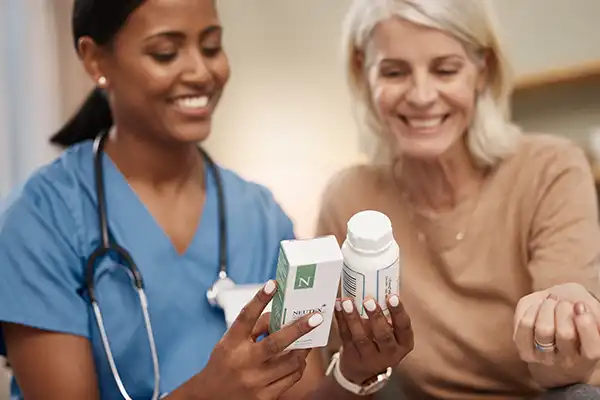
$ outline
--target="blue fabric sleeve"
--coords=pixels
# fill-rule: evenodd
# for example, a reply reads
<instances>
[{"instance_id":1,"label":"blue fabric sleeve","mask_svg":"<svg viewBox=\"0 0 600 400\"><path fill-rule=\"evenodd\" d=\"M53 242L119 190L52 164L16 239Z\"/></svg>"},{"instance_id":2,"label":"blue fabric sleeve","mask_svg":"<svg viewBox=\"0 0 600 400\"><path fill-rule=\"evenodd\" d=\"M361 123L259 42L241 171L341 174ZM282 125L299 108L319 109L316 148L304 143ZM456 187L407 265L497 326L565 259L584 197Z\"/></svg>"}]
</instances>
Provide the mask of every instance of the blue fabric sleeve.
<instances>
[{"instance_id":1,"label":"blue fabric sleeve","mask_svg":"<svg viewBox=\"0 0 600 400\"><path fill-rule=\"evenodd\" d=\"M0 322L10 322L50 331L62 332L89 337L88 307L84 299L79 293L83 280L82 262L77 253L77 227L72 210L58 193L63 182L47 182L43 184L27 185L9 201L2 205L0 212ZM0 355L6 355L5 342L0 331Z\"/></svg>"}]
</instances>

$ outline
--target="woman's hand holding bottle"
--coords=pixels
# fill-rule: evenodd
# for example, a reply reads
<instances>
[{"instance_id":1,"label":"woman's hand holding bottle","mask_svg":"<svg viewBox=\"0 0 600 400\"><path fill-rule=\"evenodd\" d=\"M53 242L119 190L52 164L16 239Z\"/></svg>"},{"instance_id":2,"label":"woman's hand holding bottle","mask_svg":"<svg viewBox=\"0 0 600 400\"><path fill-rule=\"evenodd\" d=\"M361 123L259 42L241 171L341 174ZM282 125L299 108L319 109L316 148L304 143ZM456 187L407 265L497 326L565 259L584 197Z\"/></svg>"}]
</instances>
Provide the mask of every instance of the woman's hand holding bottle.
<instances>
[{"instance_id":1,"label":"woman's hand holding bottle","mask_svg":"<svg viewBox=\"0 0 600 400\"><path fill-rule=\"evenodd\" d=\"M276 290L276 283L270 280L243 309L231 327L214 349L204 370L188 382L186 392L192 394L191 398L206 399L276 399L301 379L306 365L305 361L310 349L284 351L287 347L322 323L324 318L319 314L308 315L272 334L268 334L269 313L261 314L271 300ZM256 342L257 338L264 334L268 335L263 340Z\"/></svg>"}]
</instances>

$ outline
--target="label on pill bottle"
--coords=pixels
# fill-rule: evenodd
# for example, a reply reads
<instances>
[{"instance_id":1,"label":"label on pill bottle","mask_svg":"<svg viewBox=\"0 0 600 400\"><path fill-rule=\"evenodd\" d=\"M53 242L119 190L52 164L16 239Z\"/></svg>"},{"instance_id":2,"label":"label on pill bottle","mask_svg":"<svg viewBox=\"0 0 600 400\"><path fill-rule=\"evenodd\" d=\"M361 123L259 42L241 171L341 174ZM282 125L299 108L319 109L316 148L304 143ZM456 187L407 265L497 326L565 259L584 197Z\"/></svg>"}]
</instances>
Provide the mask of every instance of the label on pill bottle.
<instances>
[{"instance_id":1,"label":"label on pill bottle","mask_svg":"<svg viewBox=\"0 0 600 400\"><path fill-rule=\"evenodd\" d=\"M368 318L363 303L367 296L373 296L379 304L384 314L388 314L386 298L390 295L397 294L399 290L399 257L393 263L388 266L372 272L373 273L368 276L355 270L350 266L345 263L343 267L342 292L343 297L351 298L353 301L361 317Z\"/></svg>"}]
</instances>

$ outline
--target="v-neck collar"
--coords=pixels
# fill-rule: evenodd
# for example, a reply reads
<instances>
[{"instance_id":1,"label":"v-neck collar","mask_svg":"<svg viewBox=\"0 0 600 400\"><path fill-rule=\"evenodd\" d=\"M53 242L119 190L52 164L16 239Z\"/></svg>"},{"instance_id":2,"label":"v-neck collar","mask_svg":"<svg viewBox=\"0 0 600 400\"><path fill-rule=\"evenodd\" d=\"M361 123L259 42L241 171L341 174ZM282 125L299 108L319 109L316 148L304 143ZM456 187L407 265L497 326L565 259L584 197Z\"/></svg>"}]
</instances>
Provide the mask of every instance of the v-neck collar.
<instances>
[{"instance_id":1,"label":"v-neck collar","mask_svg":"<svg viewBox=\"0 0 600 400\"><path fill-rule=\"evenodd\" d=\"M108 154L104 154L103 161L108 218L110 233L117 240L126 240L132 254L141 254L148 253L150 248L152 253L163 254L168 254L176 259L194 258L199 249L201 241L202 231L213 231L212 227L216 225L215 217L216 213L211 211L216 207L216 190L213 173L206 161L204 171L205 176L206 194L201 216L196 228L192 239L183 253L179 253L169 237L155 219Z\"/></svg>"}]
</instances>

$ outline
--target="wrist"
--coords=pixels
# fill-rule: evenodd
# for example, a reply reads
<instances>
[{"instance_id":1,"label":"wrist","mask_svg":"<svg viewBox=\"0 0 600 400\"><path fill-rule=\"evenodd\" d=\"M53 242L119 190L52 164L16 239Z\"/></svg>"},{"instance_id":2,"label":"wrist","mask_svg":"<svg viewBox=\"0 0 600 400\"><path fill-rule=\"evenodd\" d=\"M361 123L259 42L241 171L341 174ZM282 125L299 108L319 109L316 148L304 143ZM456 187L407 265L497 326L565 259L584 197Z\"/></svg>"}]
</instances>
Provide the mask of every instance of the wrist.
<instances>
[{"instance_id":1,"label":"wrist","mask_svg":"<svg viewBox=\"0 0 600 400\"><path fill-rule=\"evenodd\" d=\"M335 380L342 388L354 394L361 396L371 395L379 391L386 385L390 378L392 373L392 368L387 368L387 370L381 374L365 378L363 373L354 373L352 368L346 368L345 372L342 371L341 360L341 353L334 354L328 367L326 373L327 376L332 375Z\"/></svg>"},{"instance_id":2,"label":"wrist","mask_svg":"<svg viewBox=\"0 0 600 400\"><path fill-rule=\"evenodd\" d=\"M341 374L349 381L357 385L363 385L367 384L376 379L377 374L371 374L365 375L364 372L356 371L347 360L344 356L343 352L340 348L339 358L338 361Z\"/></svg>"},{"instance_id":3,"label":"wrist","mask_svg":"<svg viewBox=\"0 0 600 400\"><path fill-rule=\"evenodd\" d=\"M209 400L217 398L219 397L214 394L216 393L210 382L212 380L207 378L203 370L188 380L175 391L168 396L167 399L180 400Z\"/></svg>"}]
</instances>

